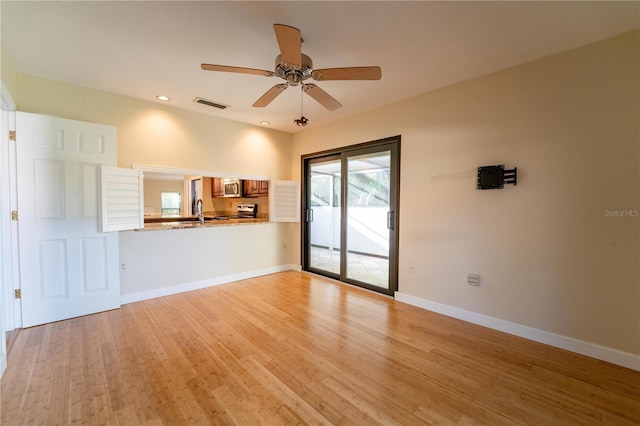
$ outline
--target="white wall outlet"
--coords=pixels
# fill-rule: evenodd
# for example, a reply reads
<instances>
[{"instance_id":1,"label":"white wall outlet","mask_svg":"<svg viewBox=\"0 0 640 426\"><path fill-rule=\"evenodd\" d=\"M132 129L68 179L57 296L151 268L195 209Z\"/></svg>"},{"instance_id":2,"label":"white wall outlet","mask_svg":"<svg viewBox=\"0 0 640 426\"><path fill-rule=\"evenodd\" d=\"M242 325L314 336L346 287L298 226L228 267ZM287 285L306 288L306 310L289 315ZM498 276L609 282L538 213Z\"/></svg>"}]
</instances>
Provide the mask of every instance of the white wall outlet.
<instances>
[{"instance_id":1,"label":"white wall outlet","mask_svg":"<svg viewBox=\"0 0 640 426\"><path fill-rule=\"evenodd\" d=\"M121 260L119 268L120 273L122 273L127 272L128 268L127 262Z\"/></svg>"},{"instance_id":2,"label":"white wall outlet","mask_svg":"<svg viewBox=\"0 0 640 426\"><path fill-rule=\"evenodd\" d=\"M415 273L415 264L413 262L409 262L411 263L408 263L408 269L409 273Z\"/></svg>"},{"instance_id":3,"label":"white wall outlet","mask_svg":"<svg viewBox=\"0 0 640 426\"><path fill-rule=\"evenodd\" d=\"M467 277L467 284L471 286L479 286L479 275L475 274L469 274Z\"/></svg>"}]
</instances>

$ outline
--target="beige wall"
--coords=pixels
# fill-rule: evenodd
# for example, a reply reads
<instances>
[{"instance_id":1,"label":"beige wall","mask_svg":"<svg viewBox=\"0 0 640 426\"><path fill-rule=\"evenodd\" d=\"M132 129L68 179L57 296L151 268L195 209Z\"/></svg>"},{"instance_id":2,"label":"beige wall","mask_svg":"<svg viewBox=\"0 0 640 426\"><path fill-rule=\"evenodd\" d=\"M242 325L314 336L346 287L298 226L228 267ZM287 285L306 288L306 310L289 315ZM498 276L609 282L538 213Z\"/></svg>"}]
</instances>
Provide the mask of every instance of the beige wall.
<instances>
[{"instance_id":1,"label":"beige wall","mask_svg":"<svg viewBox=\"0 0 640 426\"><path fill-rule=\"evenodd\" d=\"M116 126L118 131L118 166L130 168L133 163L207 171L215 174L260 175L275 179L290 179L291 135L281 132L170 107L166 105L99 91L22 74L16 74L17 92L16 102L18 110ZM127 295L191 283L198 283L222 277L297 263L290 239L294 233L291 224L268 224L222 229L192 229L144 232L121 232L120 237L120 259L127 262L127 272L121 274L121 294Z\"/></svg>"},{"instance_id":2,"label":"beige wall","mask_svg":"<svg viewBox=\"0 0 640 426\"><path fill-rule=\"evenodd\" d=\"M15 102L17 92L15 74L15 67L12 60L8 56L5 51L5 49L0 49L0 80L5 87L8 91Z\"/></svg>"},{"instance_id":3,"label":"beige wall","mask_svg":"<svg viewBox=\"0 0 640 426\"><path fill-rule=\"evenodd\" d=\"M23 74L16 74L18 96L16 100L18 110L116 126L118 130L118 166L129 167L134 163L225 173L263 175L276 179L288 179L290 175L289 169L291 136L285 133L175 108L164 104L146 101L39 78Z\"/></svg>"},{"instance_id":4,"label":"beige wall","mask_svg":"<svg viewBox=\"0 0 640 426\"><path fill-rule=\"evenodd\" d=\"M416 297L635 354L640 354L640 217L611 217L606 210L636 210L640 208L639 109L639 70L640 32L636 32L451 86L316 129L309 129L294 136L291 170L294 178L299 178L301 155L401 134L401 163L399 292ZM508 169L517 165L519 184L500 190L480 191L475 189L476 167L504 163ZM473 288L465 284L468 273L480 274L481 287ZM407 263L416 263L415 273L408 273Z\"/></svg>"}]
</instances>

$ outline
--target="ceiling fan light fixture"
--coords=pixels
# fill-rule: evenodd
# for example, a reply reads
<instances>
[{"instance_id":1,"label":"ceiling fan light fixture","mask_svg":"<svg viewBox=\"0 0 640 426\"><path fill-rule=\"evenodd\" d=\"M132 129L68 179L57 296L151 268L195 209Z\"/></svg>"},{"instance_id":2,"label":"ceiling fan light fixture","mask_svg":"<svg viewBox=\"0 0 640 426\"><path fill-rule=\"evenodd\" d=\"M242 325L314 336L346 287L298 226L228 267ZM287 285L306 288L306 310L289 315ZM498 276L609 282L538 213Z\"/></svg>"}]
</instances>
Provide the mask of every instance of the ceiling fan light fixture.
<instances>
[{"instance_id":1,"label":"ceiling fan light fixture","mask_svg":"<svg viewBox=\"0 0 640 426\"><path fill-rule=\"evenodd\" d=\"M286 77L287 82L292 86L296 86L299 85L302 80L302 76L299 74L295 72L290 72Z\"/></svg>"}]
</instances>

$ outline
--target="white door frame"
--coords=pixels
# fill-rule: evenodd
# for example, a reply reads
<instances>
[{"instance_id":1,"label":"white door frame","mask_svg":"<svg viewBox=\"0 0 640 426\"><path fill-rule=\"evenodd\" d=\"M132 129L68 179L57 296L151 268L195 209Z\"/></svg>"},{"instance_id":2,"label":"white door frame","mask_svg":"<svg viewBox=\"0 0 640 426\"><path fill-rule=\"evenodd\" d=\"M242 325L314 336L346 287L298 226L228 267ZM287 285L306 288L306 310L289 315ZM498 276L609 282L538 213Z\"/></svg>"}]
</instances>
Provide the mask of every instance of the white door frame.
<instances>
[{"instance_id":1,"label":"white door frame","mask_svg":"<svg viewBox=\"0 0 640 426\"><path fill-rule=\"evenodd\" d=\"M185 179L185 192L187 196L182 198L185 200L185 208L184 210L185 214L192 215L192 207L198 198L202 198L203 184L203 176L192 176ZM192 188L193 182L197 181L201 182L200 183L200 197L198 197L192 193Z\"/></svg>"},{"instance_id":2,"label":"white door frame","mask_svg":"<svg viewBox=\"0 0 640 426\"><path fill-rule=\"evenodd\" d=\"M0 309L2 313L0 319L0 378L7 367L6 332L21 326L20 303L14 299L13 294L14 289L19 287L18 272L16 268L17 252L17 223L11 220L11 211L15 209L16 191L15 147L9 142L9 130L15 130L15 113L16 105L4 84L0 80L0 111L1 115L0 156L0 239L1 243L0 248L1 257L0 266Z\"/></svg>"}]
</instances>

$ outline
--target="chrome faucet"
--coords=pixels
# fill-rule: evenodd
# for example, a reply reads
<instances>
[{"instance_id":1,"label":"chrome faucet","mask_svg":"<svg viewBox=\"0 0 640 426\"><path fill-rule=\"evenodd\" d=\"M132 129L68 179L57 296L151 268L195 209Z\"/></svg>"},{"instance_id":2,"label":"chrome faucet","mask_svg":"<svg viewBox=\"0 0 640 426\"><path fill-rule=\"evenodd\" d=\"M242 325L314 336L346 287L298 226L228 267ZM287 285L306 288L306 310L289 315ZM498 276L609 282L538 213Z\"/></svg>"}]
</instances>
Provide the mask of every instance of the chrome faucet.
<instances>
[{"instance_id":1,"label":"chrome faucet","mask_svg":"<svg viewBox=\"0 0 640 426\"><path fill-rule=\"evenodd\" d=\"M202 199L198 199L196 202L195 214L196 214L200 222L200 224L204 224L204 220L203 203Z\"/></svg>"}]
</instances>

